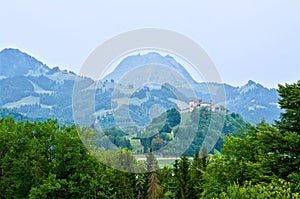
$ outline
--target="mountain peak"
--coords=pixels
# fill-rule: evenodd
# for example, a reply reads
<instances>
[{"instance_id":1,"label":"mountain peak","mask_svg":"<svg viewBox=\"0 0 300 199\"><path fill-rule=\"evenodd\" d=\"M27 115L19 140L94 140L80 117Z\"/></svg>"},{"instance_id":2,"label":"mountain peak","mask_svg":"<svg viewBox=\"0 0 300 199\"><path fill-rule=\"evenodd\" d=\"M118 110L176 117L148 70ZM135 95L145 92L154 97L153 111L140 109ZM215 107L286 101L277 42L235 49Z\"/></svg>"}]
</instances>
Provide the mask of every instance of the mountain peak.
<instances>
[{"instance_id":1,"label":"mountain peak","mask_svg":"<svg viewBox=\"0 0 300 199\"><path fill-rule=\"evenodd\" d=\"M150 63L154 63L158 62L159 63L163 61L165 61L163 56L157 52L147 52L146 54L142 54L140 53L135 55L131 55L125 58L120 62L131 62L135 61L144 62L148 64Z\"/></svg>"},{"instance_id":2,"label":"mountain peak","mask_svg":"<svg viewBox=\"0 0 300 199\"><path fill-rule=\"evenodd\" d=\"M39 61L34 58L34 57L31 56L26 53L21 51L21 50L13 48L4 48L1 52L0 50L0 55L1 57L5 56L14 57L21 57L29 59L35 59L37 61Z\"/></svg>"},{"instance_id":3,"label":"mountain peak","mask_svg":"<svg viewBox=\"0 0 300 199\"><path fill-rule=\"evenodd\" d=\"M239 88L240 93L246 93L253 90L257 89L262 90L271 90L267 88L262 85L251 80L249 80L245 85Z\"/></svg>"},{"instance_id":4,"label":"mountain peak","mask_svg":"<svg viewBox=\"0 0 300 199\"><path fill-rule=\"evenodd\" d=\"M30 75L37 75L42 74L48 71L49 69L47 66L33 57L23 52L18 49L10 48L4 48L0 53L0 76L7 77L21 76Z\"/></svg>"},{"instance_id":5,"label":"mountain peak","mask_svg":"<svg viewBox=\"0 0 300 199\"><path fill-rule=\"evenodd\" d=\"M107 80L114 79L115 81L119 81L121 77L129 71L131 71L141 66L148 65L158 65L168 67L177 71L183 75L188 82L192 85L196 82L184 66L177 62L176 57L166 54L168 55L163 55L158 52L153 51L143 54L139 53L137 54L128 56L122 60L120 62L114 70L114 71L109 74L105 77L104 76L103 80Z\"/></svg>"},{"instance_id":6,"label":"mountain peak","mask_svg":"<svg viewBox=\"0 0 300 199\"><path fill-rule=\"evenodd\" d=\"M252 80L249 80L246 85L254 85L252 84L256 85L257 83Z\"/></svg>"},{"instance_id":7,"label":"mountain peak","mask_svg":"<svg viewBox=\"0 0 300 199\"><path fill-rule=\"evenodd\" d=\"M11 48L5 48L1 51L0 52L1 53L24 53L19 50L20 49Z\"/></svg>"},{"instance_id":8,"label":"mountain peak","mask_svg":"<svg viewBox=\"0 0 300 199\"><path fill-rule=\"evenodd\" d=\"M239 88L240 93L246 93L250 91L255 89L257 87L257 83L253 82L255 81L249 80L245 85Z\"/></svg>"}]
</instances>

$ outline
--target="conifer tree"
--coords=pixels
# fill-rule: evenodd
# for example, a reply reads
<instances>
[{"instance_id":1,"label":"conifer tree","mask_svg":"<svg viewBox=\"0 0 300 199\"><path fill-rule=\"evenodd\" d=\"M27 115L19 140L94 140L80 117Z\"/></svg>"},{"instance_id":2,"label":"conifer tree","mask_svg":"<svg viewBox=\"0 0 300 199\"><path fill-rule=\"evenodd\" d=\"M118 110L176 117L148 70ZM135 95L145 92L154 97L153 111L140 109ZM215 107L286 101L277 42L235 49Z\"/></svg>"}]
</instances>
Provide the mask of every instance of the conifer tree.
<instances>
[{"instance_id":1,"label":"conifer tree","mask_svg":"<svg viewBox=\"0 0 300 199\"><path fill-rule=\"evenodd\" d=\"M152 148L150 148L149 152L148 152L146 164L147 164L147 171L149 172L148 185L148 199L158 199L159 197L159 185L157 173L158 168L158 164L156 159L153 153Z\"/></svg>"},{"instance_id":2,"label":"conifer tree","mask_svg":"<svg viewBox=\"0 0 300 199\"><path fill-rule=\"evenodd\" d=\"M202 186L203 182L202 175L204 173L206 165L206 161L207 153L205 147L201 149L201 158L199 148L196 150L191 167L190 175L191 175L190 183L191 193L191 198L195 198L196 199L200 198L200 196L203 190Z\"/></svg>"},{"instance_id":3,"label":"conifer tree","mask_svg":"<svg viewBox=\"0 0 300 199\"><path fill-rule=\"evenodd\" d=\"M180 160L178 164L178 181L180 189L180 196L182 199L186 199L189 198L190 192L190 172L189 174L190 168L190 163L188 158L187 157L186 153L184 153Z\"/></svg>"}]
</instances>

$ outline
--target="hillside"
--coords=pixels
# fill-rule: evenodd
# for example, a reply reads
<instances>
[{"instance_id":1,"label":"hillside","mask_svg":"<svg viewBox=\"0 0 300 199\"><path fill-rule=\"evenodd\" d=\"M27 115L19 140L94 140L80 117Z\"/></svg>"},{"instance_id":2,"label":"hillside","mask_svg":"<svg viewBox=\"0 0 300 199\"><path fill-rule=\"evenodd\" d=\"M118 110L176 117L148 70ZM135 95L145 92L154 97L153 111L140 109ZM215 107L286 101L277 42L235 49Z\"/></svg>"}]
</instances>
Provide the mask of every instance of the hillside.
<instances>
[{"instance_id":1,"label":"hillside","mask_svg":"<svg viewBox=\"0 0 300 199\"><path fill-rule=\"evenodd\" d=\"M27 120L29 119L20 114L11 110L3 108L0 108L0 118L10 118L8 117L14 118L14 120L18 122L21 121Z\"/></svg>"},{"instance_id":2,"label":"hillside","mask_svg":"<svg viewBox=\"0 0 300 199\"><path fill-rule=\"evenodd\" d=\"M143 147L144 148L136 151L146 153L150 147L160 155L167 157L179 157L185 150L188 156L193 156L198 148L200 150L204 149L211 153L215 150L219 151L223 146L223 137L229 135L234 135L242 129L247 129L247 124L240 115L233 113L224 115L216 112L211 111L205 108L200 108L190 112L181 114L174 109L169 110L153 120L151 124L143 131L136 134L136 139L139 139ZM224 123L223 127L219 128L221 123ZM219 133L220 129L222 133Z\"/></svg>"}]
</instances>

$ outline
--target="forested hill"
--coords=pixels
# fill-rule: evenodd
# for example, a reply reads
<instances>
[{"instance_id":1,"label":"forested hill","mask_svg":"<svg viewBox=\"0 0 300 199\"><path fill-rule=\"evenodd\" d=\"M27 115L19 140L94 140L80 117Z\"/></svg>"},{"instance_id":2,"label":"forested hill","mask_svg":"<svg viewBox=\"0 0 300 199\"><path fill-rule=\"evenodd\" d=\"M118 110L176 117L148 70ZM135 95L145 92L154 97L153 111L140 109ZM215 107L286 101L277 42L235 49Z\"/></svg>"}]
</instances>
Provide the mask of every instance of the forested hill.
<instances>
[{"instance_id":1,"label":"forested hill","mask_svg":"<svg viewBox=\"0 0 300 199\"><path fill-rule=\"evenodd\" d=\"M156 151L166 146L166 149L161 152L161 155L174 157L178 155L178 150L181 154L184 150L188 156L193 156L196 150L201 148L206 145L207 140L214 139L212 134L217 134L218 138L210 144L206 150L211 153L222 150L224 137L228 135L235 135L242 129L247 129L247 124L240 115L233 113L224 115L204 108L196 109L192 112L180 114L177 110L173 109L169 110L153 120L151 124L143 131L137 133L136 137L139 138L144 152L147 152L148 147ZM220 124L222 129L218 129ZM213 148L208 149L209 147Z\"/></svg>"},{"instance_id":2,"label":"forested hill","mask_svg":"<svg viewBox=\"0 0 300 199\"><path fill-rule=\"evenodd\" d=\"M11 117L15 119L17 121L21 121L28 120L28 118L12 110L3 108L0 108L0 118L7 118Z\"/></svg>"},{"instance_id":3,"label":"forested hill","mask_svg":"<svg viewBox=\"0 0 300 199\"><path fill-rule=\"evenodd\" d=\"M236 135L240 130L248 128L247 123L240 115L233 113L227 114L223 114L209 110L205 108L200 109L196 109L192 112L184 113L180 114L176 109L172 109L165 112L158 117L154 118L151 123L143 129L132 128L122 129L114 126L107 128L101 130L98 126L94 125L93 129L97 131L97 135L93 138L96 139L95 146L104 150L115 150L120 147L130 149L135 154L146 154L151 147L159 155L162 157L179 157L184 151L190 157L194 155L195 151L204 148L210 153L216 153L222 149L225 135Z\"/></svg>"}]
</instances>

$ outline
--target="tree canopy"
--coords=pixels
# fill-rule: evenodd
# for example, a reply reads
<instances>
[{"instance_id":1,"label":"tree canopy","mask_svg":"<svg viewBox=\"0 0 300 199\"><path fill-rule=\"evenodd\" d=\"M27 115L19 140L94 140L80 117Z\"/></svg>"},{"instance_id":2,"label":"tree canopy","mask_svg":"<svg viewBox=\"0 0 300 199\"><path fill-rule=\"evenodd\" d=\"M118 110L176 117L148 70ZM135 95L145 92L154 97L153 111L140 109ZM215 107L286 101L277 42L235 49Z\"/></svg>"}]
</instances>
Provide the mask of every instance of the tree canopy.
<instances>
[{"instance_id":1,"label":"tree canopy","mask_svg":"<svg viewBox=\"0 0 300 199\"><path fill-rule=\"evenodd\" d=\"M296 132L300 135L300 79L297 83L281 85L279 84L278 92L280 97L279 102L278 102L282 110L283 108L285 112L281 113L280 121L276 121L276 124L279 129L279 130L284 131Z\"/></svg>"}]
</instances>

